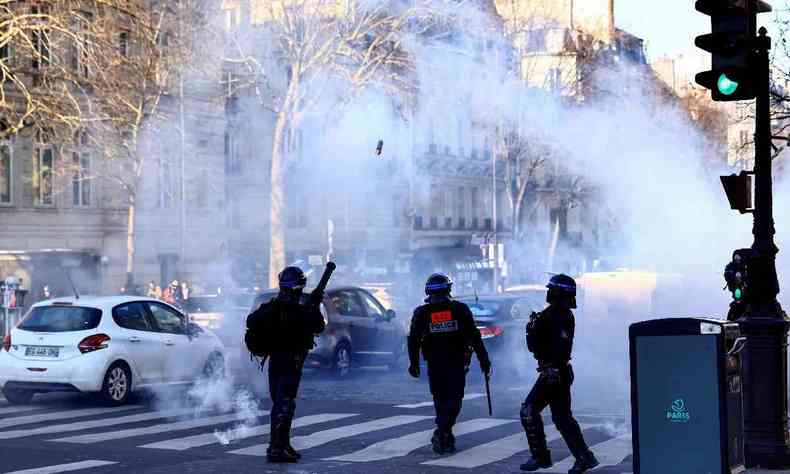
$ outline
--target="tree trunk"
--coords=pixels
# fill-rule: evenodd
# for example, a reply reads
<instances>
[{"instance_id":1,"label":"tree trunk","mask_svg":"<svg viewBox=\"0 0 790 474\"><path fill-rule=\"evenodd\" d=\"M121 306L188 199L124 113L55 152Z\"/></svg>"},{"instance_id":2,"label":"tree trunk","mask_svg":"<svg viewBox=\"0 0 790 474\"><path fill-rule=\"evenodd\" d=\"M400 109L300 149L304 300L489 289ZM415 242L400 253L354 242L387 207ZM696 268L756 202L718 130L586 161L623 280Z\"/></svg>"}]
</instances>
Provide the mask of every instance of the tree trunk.
<instances>
[{"instance_id":1,"label":"tree trunk","mask_svg":"<svg viewBox=\"0 0 790 474\"><path fill-rule=\"evenodd\" d=\"M133 274L134 270L135 246L135 230L136 208L134 197L130 197L127 218L127 245L126 278L125 287L127 292L132 292L134 287L134 278Z\"/></svg>"},{"instance_id":2,"label":"tree trunk","mask_svg":"<svg viewBox=\"0 0 790 474\"><path fill-rule=\"evenodd\" d=\"M284 167L283 142L287 117L287 113L284 109L277 116L274 132L270 176L270 251L268 280L270 289L276 287L278 283L277 276L285 265L285 250L283 221L284 199Z\"/></svg>"}]
</instances>

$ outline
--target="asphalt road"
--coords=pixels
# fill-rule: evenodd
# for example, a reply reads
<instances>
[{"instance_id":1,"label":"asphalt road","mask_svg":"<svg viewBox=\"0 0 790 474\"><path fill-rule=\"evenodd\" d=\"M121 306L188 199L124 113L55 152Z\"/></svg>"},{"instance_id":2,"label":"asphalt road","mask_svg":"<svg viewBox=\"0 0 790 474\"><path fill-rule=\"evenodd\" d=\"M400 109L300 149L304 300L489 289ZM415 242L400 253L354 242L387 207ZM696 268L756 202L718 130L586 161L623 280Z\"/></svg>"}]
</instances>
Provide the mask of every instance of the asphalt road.
<instances>
[{"instance_id":1,"label":"asphalt road","mask_svg":"<svg viewBox=\"0 0 790 474\"><path fill-rule=\"evenodd\" d=\"M418 380L382 369L361 369L348 380L338 381L319 373L307 373L303 381L293 435L293 444L304 453L302 463L290 465L268 465L264 458L268 434L268 399L248 396L244 386L203 387L191 393L183 389L136 397L129 406L109 409L82 395L51 395L37 398L31 407L15 407L0 399L0 471L6 473L44 474L64 472L107 473L228 473L271 472L308 473L374 473L520 472L518 466L527 458L527 444L518 419L518 412L531 380L512 376L494 377L494 417L488 416L481 376L475 373L470 376L462 414L456 429L458 453L439 457L430 450L429 441L433 425L433 410L425 378ZM576 412L587 439L604 465L594 472L617 474L631 472L629 430L626 411L611 413L612 402L595 404L595 397L580 396ZM572 460L546 413L547 431L556 466L543 472L566 472Z\"/></svg>"}]
</instances>

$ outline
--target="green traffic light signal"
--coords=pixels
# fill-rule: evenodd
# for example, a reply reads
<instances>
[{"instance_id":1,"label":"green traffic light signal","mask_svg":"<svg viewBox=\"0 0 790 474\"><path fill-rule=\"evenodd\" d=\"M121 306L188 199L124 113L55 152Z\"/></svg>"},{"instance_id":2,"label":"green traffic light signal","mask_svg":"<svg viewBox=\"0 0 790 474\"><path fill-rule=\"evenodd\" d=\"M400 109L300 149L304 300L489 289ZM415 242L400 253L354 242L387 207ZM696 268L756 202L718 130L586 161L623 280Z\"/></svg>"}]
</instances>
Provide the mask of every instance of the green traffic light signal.
<instances>
[{"instance_id":1,"label":"green traffic light signal","mask_svg":"<svg viewBox=\"0 0 790 474\"><path fill-rule=\"evenodd\" d=\"M742 296L742 291L740 288L736 288L734 291L734 297L736 300L740 300Z\"/></svg>"},{"instance_id":2,"label":"green traffic light signal","mask_svg":"<svg viewBox=\"0 0 790 474\"><path fill-rule=\"evenodd\" d=\"M719 92L726 96L729 96L735 93L739 85L739 84L731 79L723 72L719 77L717 81L717 87Z\"/></svg>"}]
</instances>

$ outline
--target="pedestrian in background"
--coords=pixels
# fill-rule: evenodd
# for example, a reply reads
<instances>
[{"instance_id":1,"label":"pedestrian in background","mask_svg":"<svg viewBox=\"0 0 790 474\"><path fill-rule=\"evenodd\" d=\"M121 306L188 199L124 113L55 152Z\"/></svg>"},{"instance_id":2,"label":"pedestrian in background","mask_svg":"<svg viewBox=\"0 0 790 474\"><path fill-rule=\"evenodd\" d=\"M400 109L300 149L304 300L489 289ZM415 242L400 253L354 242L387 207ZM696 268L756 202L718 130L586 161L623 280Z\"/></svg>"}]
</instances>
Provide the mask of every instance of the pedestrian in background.
<instances>
[{"instance_id":1,"label":"pedestrian in background","mask_svg":"<svg viewBox=\"0 0 790 474\"><path fill-rule=\"evenodd\" d=\"M415 309L407 342L410 361L409 374L417 379L420 375L420 350L427 362L429 385L433 397L436 414L435 422L437 427L431 440L433 450L438 454L451 453L455 452L455 440L452 430L460 413L464 394L466 374L470 356L468 348L472 348L477 356L482 371L487 377L491 370L491 363L468 305L451 299L452 280L445 275L437 273L430 276L425 284L426 304Z\"/></svg>"}]
</instances>

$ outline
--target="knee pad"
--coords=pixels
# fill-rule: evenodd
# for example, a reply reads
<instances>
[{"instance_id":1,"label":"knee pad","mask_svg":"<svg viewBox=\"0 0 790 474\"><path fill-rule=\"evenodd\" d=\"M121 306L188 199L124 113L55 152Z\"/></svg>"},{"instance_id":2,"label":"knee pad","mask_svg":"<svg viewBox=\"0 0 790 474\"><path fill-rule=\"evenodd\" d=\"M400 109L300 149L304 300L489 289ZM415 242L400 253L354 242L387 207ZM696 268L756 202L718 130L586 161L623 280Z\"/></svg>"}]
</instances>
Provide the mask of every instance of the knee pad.
<instances>
[{"instance_id":1,"label":"knee pad","mask_svg":"<svg viewBox=\"0 0 790 474\"><path fill-rule=\"evenodd\" d=\"M524 428L529 431L533 429L536 425L540 419L540 414L536 412L533 405L524 403L522 406L520 413L521 422Z\"/></svg>"}]
</instances>

